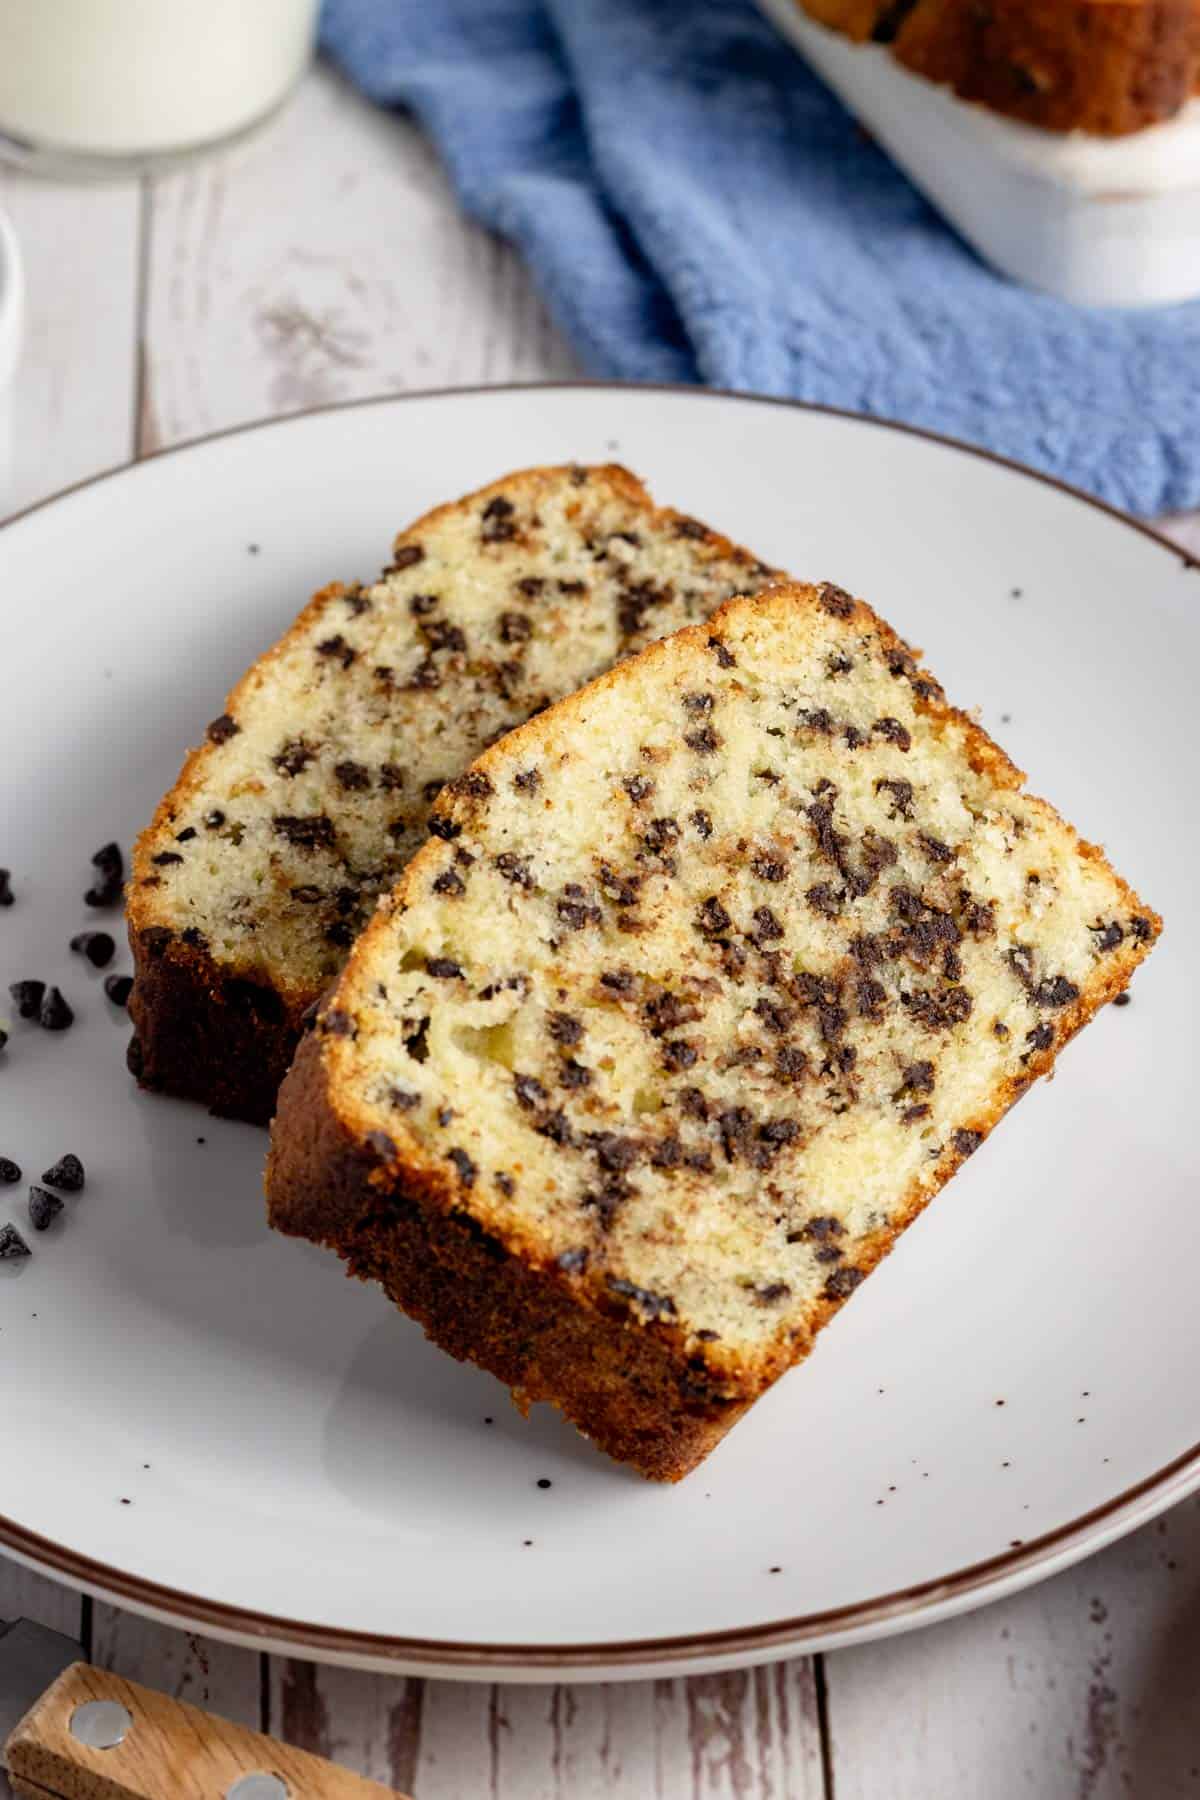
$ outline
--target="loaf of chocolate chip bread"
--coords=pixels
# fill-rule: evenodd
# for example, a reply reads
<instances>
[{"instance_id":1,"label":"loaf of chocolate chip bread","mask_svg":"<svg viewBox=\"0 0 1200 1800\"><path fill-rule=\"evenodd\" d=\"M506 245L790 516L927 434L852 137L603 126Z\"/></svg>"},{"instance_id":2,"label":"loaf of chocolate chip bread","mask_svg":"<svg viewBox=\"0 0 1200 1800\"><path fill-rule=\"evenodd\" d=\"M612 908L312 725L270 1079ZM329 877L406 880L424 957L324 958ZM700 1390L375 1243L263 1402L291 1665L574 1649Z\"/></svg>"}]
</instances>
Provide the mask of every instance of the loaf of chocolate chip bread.
<instances>
[{"instance_id":1,"label":"loaf of chocolate chip bread","mask_svg":"<svg viewBox=\"0 0 1200 1800\"><path fill-rule=\"evenodd\" d=\"M814 19L854 39L889 43L898 60L916 73L952 88L961 97L1043 128L1122 136L1173 116L1200 86L1200 0L797 0Z\"/></svg>"},{"instance_id":2,"label":"loaf of chocolate chip bread","mask_svg":"<svg viewBox=\"0 0 1200 1800\"><path fill-rule=\"evenodd\" d=\"M136 969L130 1066L144 1086L205 1102L219 1113L266 1123L298 1039L302 1017L335 975L370 909L425 838L430 804L442 785L503 733L659 635L706 616L733 593L755 591L771 574L764 564L691 518L655 506L639 481L619 467L539 469L517 474L423 518L397 538L391 564L375 587L330 586L316 596L283 639L239 682L136 846L127 906Z\"/></svg>"},{"instance_id":3,"label":"loaf of chocolate chip bread","mask_svg":"<svg viewBox=\"0 0 1200 1800\"><path fill-rule=\"evenodd\" d=\"M524 1401L551 1400L606 1451L661 1480L685 1475L780 1373L807 1354L817 1332L1012 1104L1149 951L1161 924L1090 844L1022 786L1023 776L870 609L835 587L779 586L652 646L495 745L438 798L431 837L365 931L283 1084L267 1172L272 1224L337 1250L354 1274L376 1281L445 1348L494 1372Z\"/></svg>"}]
</instances>

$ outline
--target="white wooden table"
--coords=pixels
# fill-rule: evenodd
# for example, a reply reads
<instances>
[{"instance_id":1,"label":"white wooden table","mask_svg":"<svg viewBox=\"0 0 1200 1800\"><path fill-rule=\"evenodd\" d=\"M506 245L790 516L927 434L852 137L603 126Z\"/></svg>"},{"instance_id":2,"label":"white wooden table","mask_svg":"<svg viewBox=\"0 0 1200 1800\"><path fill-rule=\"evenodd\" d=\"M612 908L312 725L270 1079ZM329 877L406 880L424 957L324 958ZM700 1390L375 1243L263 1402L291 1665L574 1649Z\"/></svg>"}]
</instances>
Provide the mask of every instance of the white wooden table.
<instances>
[{"instance_id":1,"label":"white wooden table","mask_svg":"<svg viewBox=\"0 0 1200 1800\"><path fill-rule=\"evenodd\" d=\"M83 1636L93 1660L301 1744L426 1800L651 1800L1089 1800L1200 1797L1200 1496L1122 1544L1029 1593L944 1626L877 1645L731 1675L578 1689L462 1685L362 1675L230 1649L84 1600L0 1560L0 1618L22 1613ZM435 157L410 124L372 111L324 70L260 137L170 177L99 188L50 185L0 173L0 201L11 213L26 253L31 332L19 380L14 510L97 470L236 423L319 404L408 388L569 376L575 367L510 251L460 219ZM1200 515L1171 527L1200 553Z\"/></svg>"}]
</instances>

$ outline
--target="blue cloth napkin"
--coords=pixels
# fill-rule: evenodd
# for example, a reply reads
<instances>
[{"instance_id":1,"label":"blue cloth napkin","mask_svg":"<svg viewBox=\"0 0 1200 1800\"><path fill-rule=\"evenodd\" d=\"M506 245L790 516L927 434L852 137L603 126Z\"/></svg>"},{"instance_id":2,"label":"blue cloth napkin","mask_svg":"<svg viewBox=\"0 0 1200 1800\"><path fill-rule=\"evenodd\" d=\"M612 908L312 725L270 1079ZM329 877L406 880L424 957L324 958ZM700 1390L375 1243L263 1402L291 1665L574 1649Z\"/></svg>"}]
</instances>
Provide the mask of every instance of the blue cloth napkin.
<instances>
[{"instance_id":1,"label":"blue cloth napkin","mask_svg":"<svg viewBox=\"0 0 1200 1800\"><path fill-rule=\"evenodd\" d=\"M373 101L412 109L436 143L468 213L518 245L555 317L591 374L640 380L696 382L829 404L946 432L1036 466L1141 514L1200 506L1200 302L1140 313L1081 309L1023 290L989 271L858 128L748 0L325 0L323 46Z\"/></svg>"}]
</instances>

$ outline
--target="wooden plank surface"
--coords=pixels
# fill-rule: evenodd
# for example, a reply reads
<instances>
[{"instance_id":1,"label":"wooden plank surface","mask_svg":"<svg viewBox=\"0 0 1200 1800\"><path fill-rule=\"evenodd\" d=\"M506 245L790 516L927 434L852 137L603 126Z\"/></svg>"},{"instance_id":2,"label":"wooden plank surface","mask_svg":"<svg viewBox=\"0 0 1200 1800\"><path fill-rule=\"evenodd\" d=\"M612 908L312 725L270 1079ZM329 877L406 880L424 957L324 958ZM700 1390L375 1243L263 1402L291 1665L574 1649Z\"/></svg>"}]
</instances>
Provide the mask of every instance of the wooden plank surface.
<instances>
[{"instance_id":1,"label":"wooden plank surface","mask_svg":"<svg viewBox=\"0 0 1200 1800\"><path fill-rule=\"evenodd\" d=\"M403 389L548 378L577 372L516 258L507 248L458 216L447 181L428 144L409 121L370 108L328 72L304 86L294 102L256 138L152 184L140 447L153 449L252 419Z\"/></svg>"},{"instance_id":2,"label":"wooden plank surface","mask_svg":"<svg viewBox=\"0 0 1200 1800\"><path fill-rule=\"evenodd\" d=\"M602 1794L630 1800L939 1800L1098 1800L1200 1793L1200 1503L1192 1501L1134 1538L1027 1594L943 1627L818 1659L687 1681L535 1688L420 1682L262 1658L95 1606L0 1560L0 1618L24 1613L71 1632L87 1625L97 1661L430 1800L585 1800ZM323 71L265 133L227 153L141 187L65 188L0 174L0 200L14 216L30 271L34 322L19 381L17 478L1 512L116 461L252 418L389 390L565 375L574 368L512 254L458 217L434 157L409 123L374 113ZM1200 556L1200 517L1170 522L1180 540Z\"/></svg>"}]
</instances>

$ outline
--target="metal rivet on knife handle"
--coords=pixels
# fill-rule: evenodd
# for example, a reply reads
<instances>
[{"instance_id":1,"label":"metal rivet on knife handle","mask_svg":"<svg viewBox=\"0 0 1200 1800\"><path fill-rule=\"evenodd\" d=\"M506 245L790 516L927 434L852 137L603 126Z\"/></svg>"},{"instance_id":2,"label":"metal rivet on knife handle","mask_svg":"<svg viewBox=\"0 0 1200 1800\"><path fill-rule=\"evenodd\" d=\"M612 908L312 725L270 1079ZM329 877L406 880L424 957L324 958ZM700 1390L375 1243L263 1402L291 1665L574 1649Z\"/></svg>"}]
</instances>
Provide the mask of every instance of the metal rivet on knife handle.
<instances>
[{"instance_id":1,"label":"metal rivet on knife handle","mask_svg":"<svg viewBox=\"0 0 1200 1800\"><path fill-rule=\"evenodd\" d=\"M283 1779L273 1773L257 1772L239 1778L226 1792L225 1800L288 1800L290 1791Z\"/></svg>"},{"instance_id":2,"label":"metal rivet on knife handle","mask_svg":"<svg viewBox=\"0 0 1200 1800\"><path fill-rule=\"evenodd\" d=\"M124 1705L114 1701L93 1701L78 1705L71 1716L69 1728L73 1738L91 1749L104 1750L121 1746L133 1724L132 1715Z\"/></svg>"}]
</instances>

